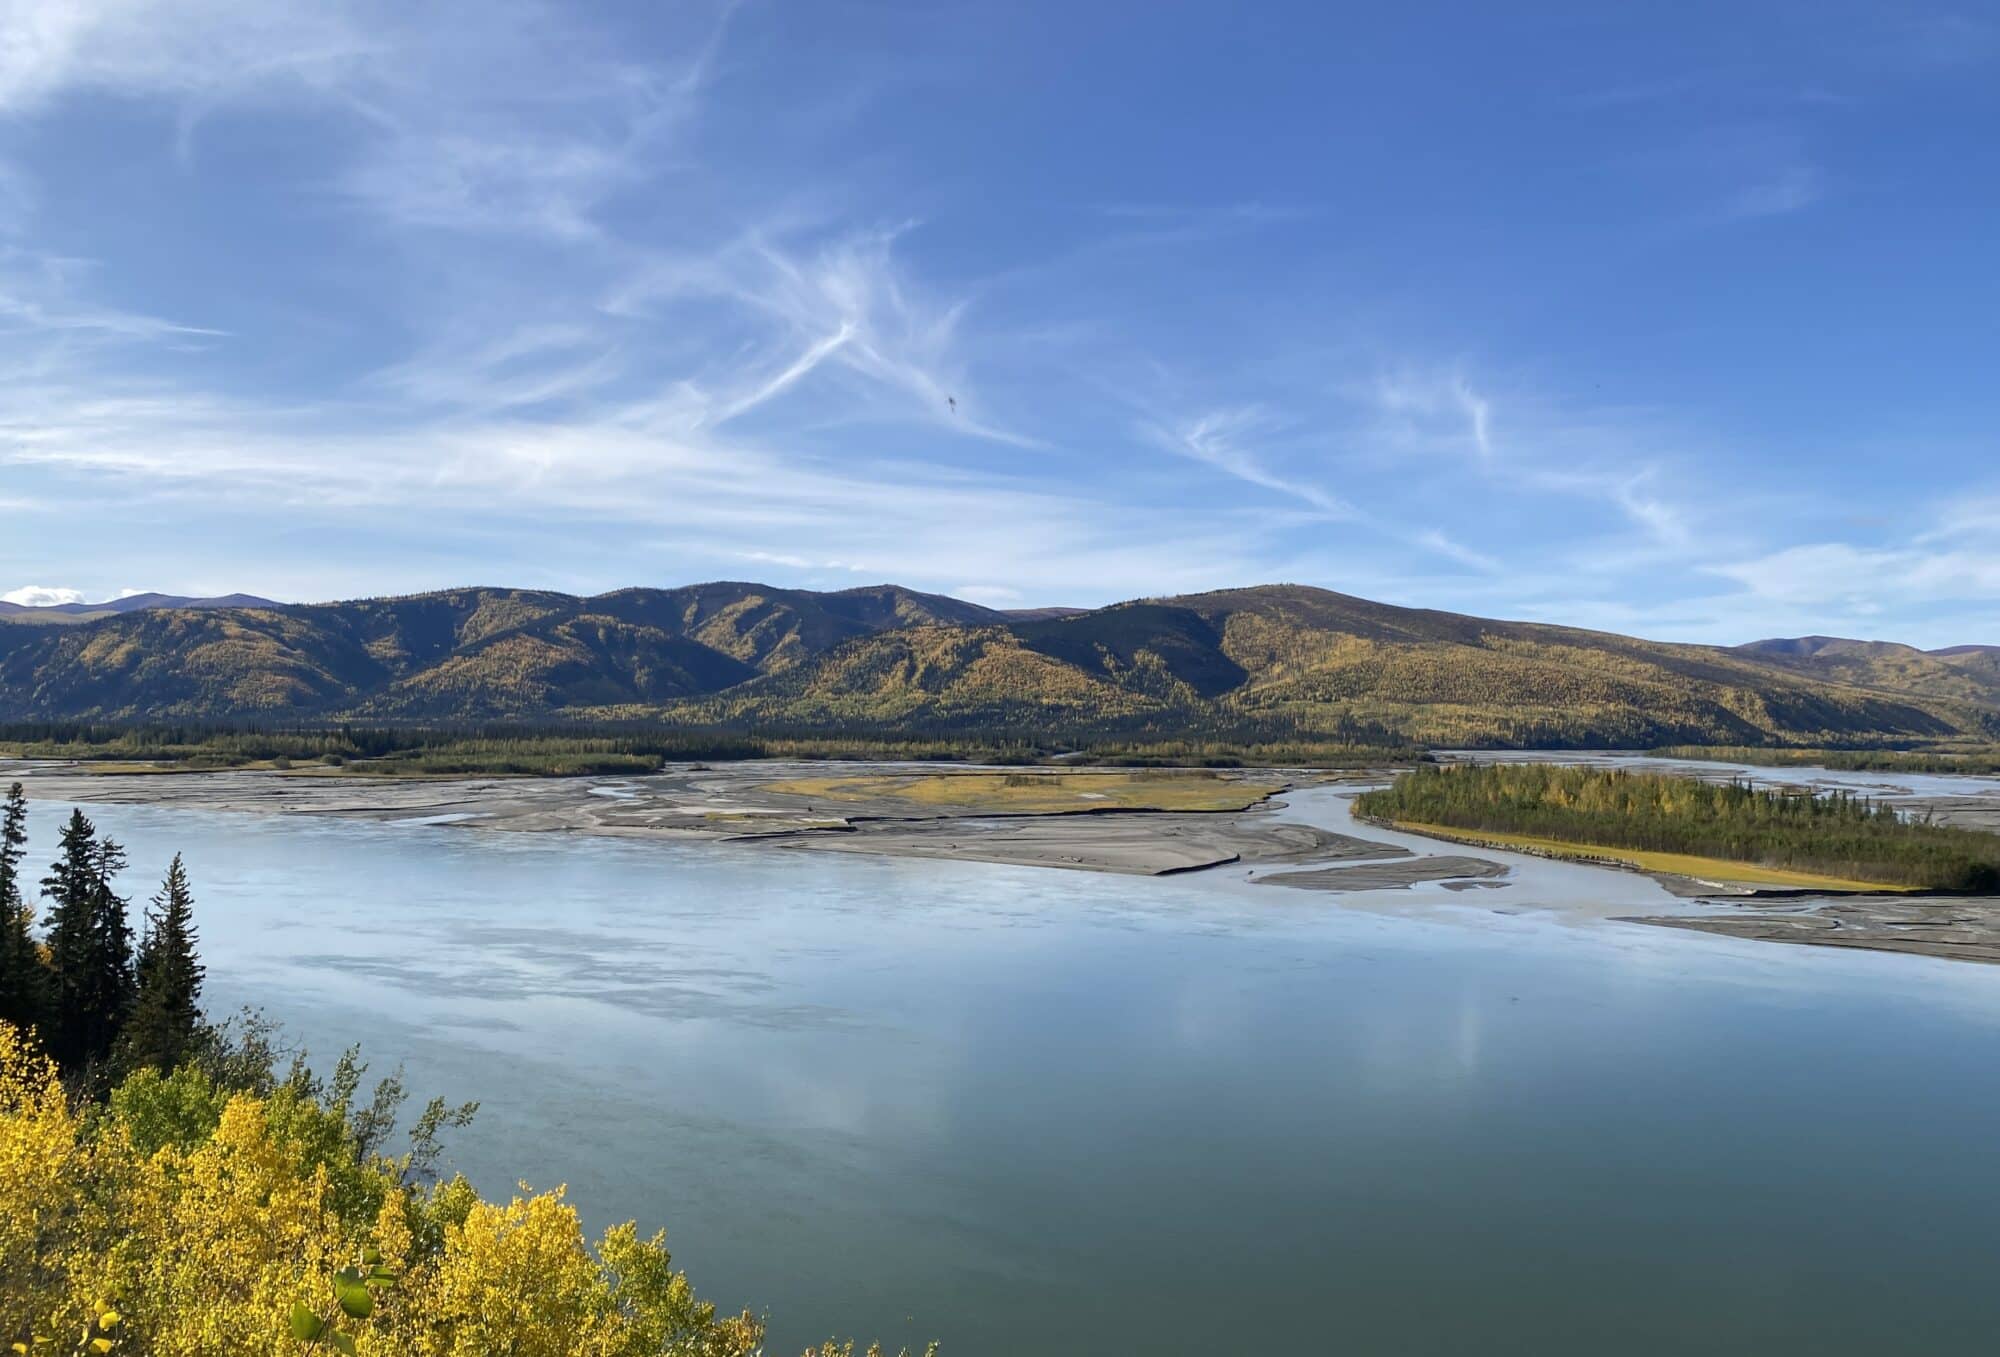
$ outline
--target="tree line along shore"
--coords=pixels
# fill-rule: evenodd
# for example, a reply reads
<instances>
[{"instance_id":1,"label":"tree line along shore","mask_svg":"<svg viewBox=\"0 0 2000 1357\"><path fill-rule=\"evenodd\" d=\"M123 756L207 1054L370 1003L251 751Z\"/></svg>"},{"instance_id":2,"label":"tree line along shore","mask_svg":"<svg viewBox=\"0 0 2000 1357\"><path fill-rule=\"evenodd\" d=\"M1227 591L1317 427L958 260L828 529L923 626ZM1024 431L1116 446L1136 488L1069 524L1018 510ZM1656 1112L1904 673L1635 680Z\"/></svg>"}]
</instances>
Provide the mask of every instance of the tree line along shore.
<instances>
[{"instance_id":1,"label":"tree line along shore","mask_svg":"<svg viewBox=\"0 0 2000 1357\"><path fill-rule=\"evenodd\" d=\"M44 721L0 723L0 758L78 761L99 770L203 771L259 767L308 775L427 776L632 776L691 761L790 760L952 762L1003 765L1371 768L1409 766L1427 759L1428 747L1391 739L1323 740L1248 729L1212 736L1161 731L1113 736L1085 731L997 729L936 736L892 735L861 726L850 732L693 730L641 724L291 725ZM1669 745L1642 751L1658 757L1785 767L1822 766L1833 770L1984 775L2000 773L2000 746L1949 742L1930 748Z\"/></svg>"},{"instance_id":2,"label":"tree line along shore","mask_svg":"<svg viewBox=\"0 0 2000 1357\"><path fill-rule=\"evenodd\" d=\"M1400 775L1391 786L1358 796L1355 809L1362 816L1410 826L1525 836L1561 843L1720 859L1861 882L1934 891L1981 892L2000 889L2000 836L1907 818L1889 804L1839 791L1816 794L1808 789L1760 789L1741 782L1718 783L1656 773L1541 764L1422 766Z\"/></svg>"}]
</instances>

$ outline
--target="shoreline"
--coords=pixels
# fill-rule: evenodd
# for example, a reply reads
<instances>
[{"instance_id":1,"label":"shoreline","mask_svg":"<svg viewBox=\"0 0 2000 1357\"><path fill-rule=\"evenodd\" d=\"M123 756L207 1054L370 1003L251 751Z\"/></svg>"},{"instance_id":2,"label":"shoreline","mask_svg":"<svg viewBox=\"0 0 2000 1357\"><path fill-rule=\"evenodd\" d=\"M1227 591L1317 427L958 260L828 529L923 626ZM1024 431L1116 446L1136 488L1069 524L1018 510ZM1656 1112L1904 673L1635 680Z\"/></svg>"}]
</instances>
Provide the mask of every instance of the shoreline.
<instances>
[{"instance_id":1,"label":"shoreline","mask_svg":"<svg viewBox=\"0 0 2000 1357\"><path fill-rule=\"evenodd\" d=\"M62 764L0 761L0 782L21 779L33 798L515 833L553 833L640 840L726 842L759 851L851 853L1182 879L1214 869L1242 869L1246 885L1287 887L1379 912L1401 896L1415 908L1488 899L1499 912L1538 911L1565 918L1647 924L1762 941L1851 948L2000 963L2000 898L1720 886L1605 856L1575 855L1352 815L1307 816L1291 811L1288 793L1380 783L1383 773L1312 770L1161 770L1248 784L1256 799L1242 809L1078 805L1030 812L968 802L923 805L867 793L842 799L774 789L770 784L828 775L825 763L782 761L670 767L658 773L541 778L458 776L417 779L305 776L272 770L99 774ZM1617 888L1591 889L1581 878L1541 899L1546 881L1530 886L1506 858L1648 879L1680 907L1661 915ZM1022 777L1019 768L892 763L842 763L842 778ZM1480 849L1504 861L1411 849L1392 841L1396 837ZM1070 770L1074 776L1113 778L1121 770ZM1345 833L1365 825L1389 839Z\"/></svg>"},{"instance_id":2,"label":"shoreline","mask_svg":"<svg viewBox=\"0 0 2000 1357\"><path fill-rule=\"evenodd\" d=\"M1722 894L1740 898L1759 899L1853 895L1893 895L1933 897L1950 893L1831 876L1695 855L1634 849L1395 820L1356 813L1355 821L1456 844L1636 873L1650 877L1677 894L1706 899ZM1712 866L1722 869L1706 876L1647 864L1645 857ZM1758 876L1781 879L1758 880Z\"/></svg>"},{"instance_id":3,"label":"shoreline","mask_svg":"<svg viewBox=\"0 0 2000 1357\"><path fill-rule=\"evenodd\" d=\"M1273 814L1275 799L1297 788L1342 780L1311 770L1164 770L1163 784L1177 773L1200 777L1246 804L1151 807L1079 801L1056 809L1010 808L1004 797L925 803L874 791L818 787L806 793L776 785L827 777L824 764L783 761L671 767L654 774L535 778L471 776L422 779L316 776L265 770L224 770L181 774L80 772L73 765L0 761L0 782L19 777L33 798L441 826L497 832L573 833L622 838L735 842L775 851L838 851L1157 876L1231 865L1272 866L1339 858L1341 837ZM1013 768L855 763L839 765L840 778L885 781L1055 776ZM1068 780L1102 779L1106 789L1145 783L1129 770L1063 770Z\"/></svg>"}]
</instances>

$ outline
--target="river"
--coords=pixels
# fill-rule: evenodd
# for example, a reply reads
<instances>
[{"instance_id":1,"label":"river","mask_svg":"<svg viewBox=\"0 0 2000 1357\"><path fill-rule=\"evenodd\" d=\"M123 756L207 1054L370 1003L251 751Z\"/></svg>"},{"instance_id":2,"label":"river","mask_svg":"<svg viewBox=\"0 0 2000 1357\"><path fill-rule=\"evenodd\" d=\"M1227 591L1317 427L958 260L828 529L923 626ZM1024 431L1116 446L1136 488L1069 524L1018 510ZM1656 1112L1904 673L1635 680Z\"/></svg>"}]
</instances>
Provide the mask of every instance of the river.
<instances>
[{"instance_id":1,"label":"river","mask_svg":"<svg viewBox=\"0 0 2000 1357\"><path fill-rule=\"evenodd\" d=\"M1527 859L1507 890L1334 896L1246 884L1239 870L1151 880L976 864L98 805L86 810L132 854L127 885L141 897L178 849L193 878L212 1010L260 1005L323 1060L357 1040L380 1071L402 1063L415 1090L484 1103L449 1155L488 1194L565 1182L590 1221L662 1225L700 1292L769 1313L776 1355L833 1334L944 1344L945 1357L1088 1353L1640 1354L1990 1350L2000 1321L2000 967L1749 942L1587 918L1671 901L1645 878ZM52 855L59 804L36 804L30 863ZM1336 793L1297 794L1295 812L1339 821Z\"/></svg>"}]
</instances>

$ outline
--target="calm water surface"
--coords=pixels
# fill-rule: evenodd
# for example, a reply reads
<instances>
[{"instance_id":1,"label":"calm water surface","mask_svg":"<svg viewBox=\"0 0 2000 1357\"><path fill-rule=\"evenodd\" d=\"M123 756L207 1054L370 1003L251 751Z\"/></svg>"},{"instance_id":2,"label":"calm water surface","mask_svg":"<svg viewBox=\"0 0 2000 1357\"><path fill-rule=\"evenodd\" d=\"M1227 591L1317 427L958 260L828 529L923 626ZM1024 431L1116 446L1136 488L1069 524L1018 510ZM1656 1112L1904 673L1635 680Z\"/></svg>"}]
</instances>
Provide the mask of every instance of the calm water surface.
<instances>
[{"instance_id":1,"label":"calm water surface","mask_svg":"<svg viewBox=\"0 0 2000 1357\"><path fill-rule=\"evenodd\" d=\"M2000 1318L2000 968L1785 947L1535 913L1536 877L1501 892L1403 894L1407 915L1210 874L1158 881L987 866L94 806L88 812L131 850L134 895L181 849L195 882L213 1006L262 1005L323 1057L358 1039L382 1069L403 1061L415 1089L483 1100L479 1122L453 1139L454 1161L488 1193L566 1182L595 1225L627 1217L669 1228L677 1259L710 1298L771 1313L774 1354L834 1333L944 1342L947 1357L1036 1352L1463 1354L1992 1352ZM58 807L40 805L32 852L51 854Z\"/></svg>"}]
</instances>

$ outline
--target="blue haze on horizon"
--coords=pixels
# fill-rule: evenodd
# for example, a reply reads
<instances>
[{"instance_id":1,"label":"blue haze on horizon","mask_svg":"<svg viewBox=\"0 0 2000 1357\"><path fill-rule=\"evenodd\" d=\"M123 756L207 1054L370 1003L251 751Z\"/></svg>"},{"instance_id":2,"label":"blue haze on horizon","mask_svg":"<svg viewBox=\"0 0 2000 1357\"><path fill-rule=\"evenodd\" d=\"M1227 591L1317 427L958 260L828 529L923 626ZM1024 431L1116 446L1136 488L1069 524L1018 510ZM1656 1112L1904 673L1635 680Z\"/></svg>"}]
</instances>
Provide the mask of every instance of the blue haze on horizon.
<instances>
[{"instance_id":1,"label":"blue haze on horizon","mask_svg":"<svg viewBox=\"0 0 2000 1357\"><path fill-rule=\"evenodd\" d=\"M826 589L888 580L1002 606L1079 603L1286 580L1407 604L1718 643L1813 631L1940 644L2000 641L2000 11L1900 3L1240 5L862 3L614 4L0 0L0 594L24 599L247 590L293 601L495 583L581 592L728 577Z\"/></svg>"}]
</instances>

